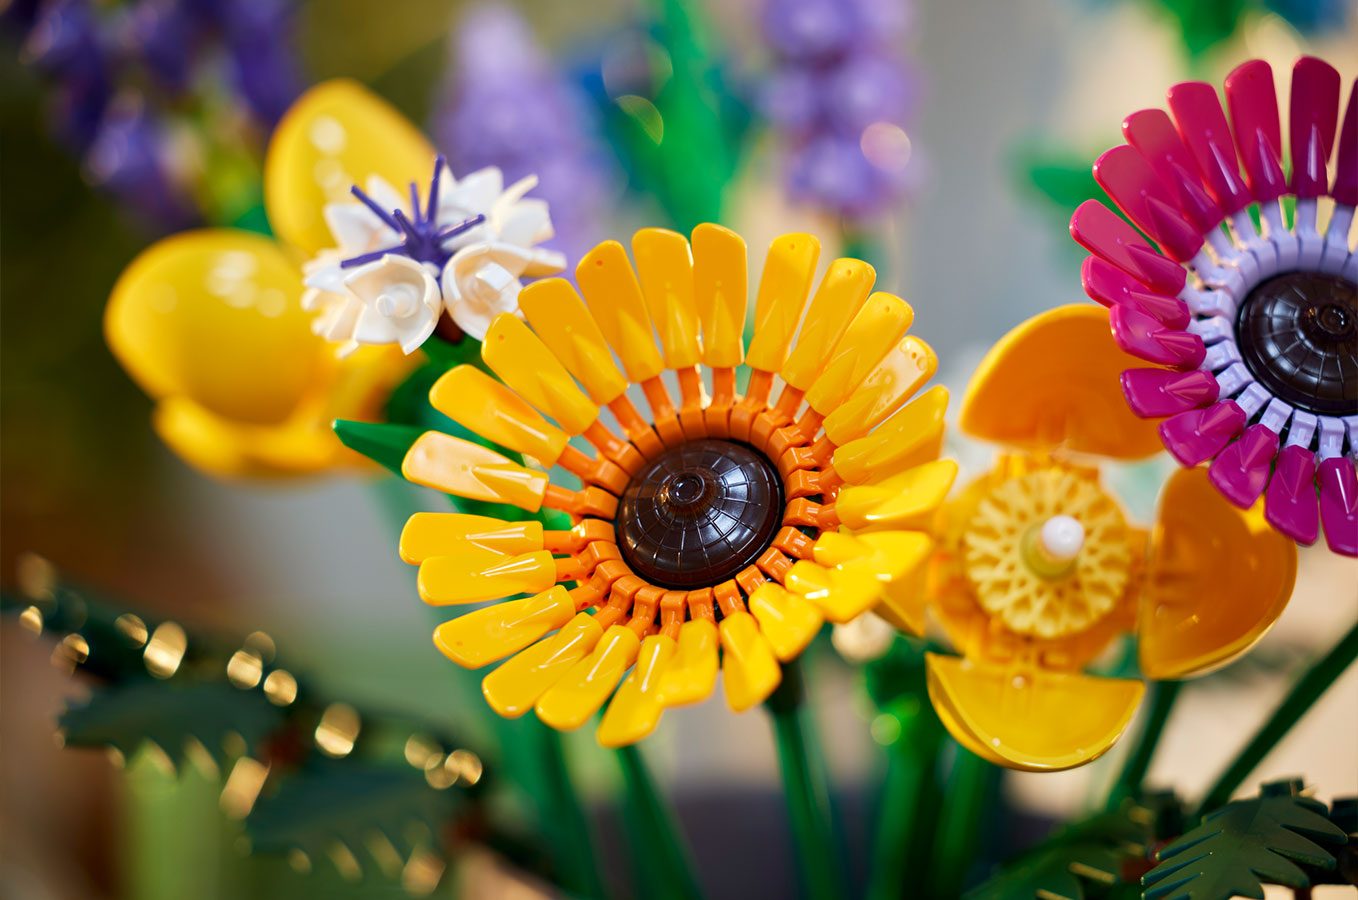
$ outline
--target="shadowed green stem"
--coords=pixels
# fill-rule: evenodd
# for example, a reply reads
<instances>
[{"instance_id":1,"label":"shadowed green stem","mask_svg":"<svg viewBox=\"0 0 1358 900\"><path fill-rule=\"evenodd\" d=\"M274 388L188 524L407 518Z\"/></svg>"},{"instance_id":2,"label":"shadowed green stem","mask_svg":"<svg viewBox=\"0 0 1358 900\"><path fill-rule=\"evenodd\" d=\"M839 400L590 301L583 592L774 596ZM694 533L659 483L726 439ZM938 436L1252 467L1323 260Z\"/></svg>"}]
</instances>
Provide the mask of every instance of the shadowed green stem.
<instances>
[{"instance_id":1,"label":"shadowed green stem","mask_svg":"<svg viewBox=\"0 0 1358 900\"><path fill-rule=\"evenodd\" d=\"M939 900L961 896L969 865L976 859L986 805L998 797L998 782L1002 770L959 746L946 784L945 800L937 826L934 851L928 871L931 876L931 889L928 896Z\"/></svg>"},{"instance_id":2,"label":"shadowed green stem","mask_svg":"<svg viewBox=\"0 0 1358 900\"><path fill-rule=\"evenodd\" d=\"M1125 798L1134 796L1139 793L1160 738L1176 701L1182 682L1176 681L1158 681L1152 683L1150 690L1150 704L1141 730L1110 792L1107 807L1112 810Z\"/></svg>"},{"instance_id":3,"label":"shadowed green stem","mask_svg":"<svg viewBox=\"0 0 1358 900\"><path fill-rule=\"evenodd\" d=\"M1196 813L1201 816L1225 804L1244 780L1354 660L1358 653L1358 623L1355 623L1326 655L1308 667L1279 705L1208 791Z\"/></svg>"},{"instance_id":4,"label":"shadowed green stem","mask_svg":"<svg viewBox=\"0 0 1358 900\"><path fill-rule=\"evenodd\" d=\"M702 893L695 877L695 869L673 813L654 783L644 759L636 746L625 746L617 750L626 788L625 803L631 832L637 837L634 847L639 879L646 885L646 896L676 900L700 900Z\"/></svg>"},{"instance_id":5,"label":"shadowed green stem","mask_svg":"<svg viewBox=\"0 0 1358 900\"><path fill-rule=\"evenodd\" d=\"M880 800L880 812L874 841L873 862L866 896L867 900L898 900L909 895L907 880L922 871L927 871L934 827L942 799L936 777L939 751L943 740L943 729L925 700L923 709L917 701L914 712L898 715L902 727L898 738L887 746L887 773Z\"/></svg>"},{"instance_id":6,"label":"shadowed green stem","mask_svg":"<svg viewBox=\"0 0 1358 900\"><path fill-rule=\"evenodd\" d=\"M773 722L784 789L794 841L794 849L801 867L805 894L811 900L842 900L846 895L846 880L840 856L837 838L831 821L828 789L824 767L806 705L799 660L783 664L783 682L765 703Z\"/></svg>"}]
</instances>

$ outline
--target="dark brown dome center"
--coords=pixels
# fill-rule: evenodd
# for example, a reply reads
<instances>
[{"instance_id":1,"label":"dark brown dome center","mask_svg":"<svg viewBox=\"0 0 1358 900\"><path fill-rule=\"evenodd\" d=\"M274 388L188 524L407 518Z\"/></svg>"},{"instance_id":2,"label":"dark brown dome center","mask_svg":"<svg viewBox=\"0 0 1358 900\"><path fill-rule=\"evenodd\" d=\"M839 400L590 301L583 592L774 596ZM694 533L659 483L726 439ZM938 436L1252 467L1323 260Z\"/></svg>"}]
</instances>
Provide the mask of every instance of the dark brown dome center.
<instances>
[{"instance_id":1,"label":"dark brown dome center","mask_svg":"<svg viewBox=\"0 0 1358 900\"><path fill-rule=\"evenodd\" d=\"M751 564L769 547L776 535L784 511L782 483L774 466L761 454L743 443L703 438L672 447L650 461L629 483L620 501L616 521L618 544L624 560L637 575L660 587L683 591L713 586L732 577Z\"/></svg>"}]
</instances>

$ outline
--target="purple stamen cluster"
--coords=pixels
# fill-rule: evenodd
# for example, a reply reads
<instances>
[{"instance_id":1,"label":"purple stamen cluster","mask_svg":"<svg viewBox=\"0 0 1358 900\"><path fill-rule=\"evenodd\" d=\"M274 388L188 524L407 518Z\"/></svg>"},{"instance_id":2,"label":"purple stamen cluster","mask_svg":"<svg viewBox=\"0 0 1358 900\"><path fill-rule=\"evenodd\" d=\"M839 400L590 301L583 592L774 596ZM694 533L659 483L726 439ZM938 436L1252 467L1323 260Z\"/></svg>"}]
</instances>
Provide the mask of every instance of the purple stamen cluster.
<instances>
[{"instance_id":1,"label":"purple stamen cluster","mask_svg":"<svg viewBox=\"0 0 1358 900\"><path fill-rule=\"evenodd\" d=\"M422 212L416 182L410 182L411 215L399 208L388 211L355 184L350 192L387 226L402 236L402 240L398 243L344 259L340 268L352 268L376 261L389 254L403 255L418 261L434 264L440 271L455 252L444 245L447 241L483 223L486 217L483 213L439 228L437 218L441 172L445 168L446 158L440 154L436 160L425 207Z\"/></svg>"}]
</instances>

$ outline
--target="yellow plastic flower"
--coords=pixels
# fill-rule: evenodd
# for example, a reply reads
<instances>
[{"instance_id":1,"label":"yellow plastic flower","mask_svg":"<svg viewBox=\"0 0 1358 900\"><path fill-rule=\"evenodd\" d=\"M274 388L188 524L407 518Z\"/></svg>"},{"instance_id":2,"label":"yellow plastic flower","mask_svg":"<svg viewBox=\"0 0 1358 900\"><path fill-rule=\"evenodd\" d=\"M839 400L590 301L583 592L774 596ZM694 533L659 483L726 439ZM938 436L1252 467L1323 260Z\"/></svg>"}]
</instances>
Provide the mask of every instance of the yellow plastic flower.
<instances>
[{"instance_id":1,"label":"yellow plastic flower","mask_svg":"<svg viewBox=\"0 0 1358 900\"><path fill-rule=\"evenodd\" d=\"M1267 527L1261 508L1243 512L1220 499L1201 470L1182 470L1170 480L1161 498L1157 525L1150 534L1133 526L1099 477L1098 457L1132 461L1160 450L1155 424L1134 417L1120 401L1118 375L1129 359L1114 343L1102 310L1078 304L1055 309L1026 321L990 350L969 387L960 419L964 431L1009 446L994 467L942 507L939 515L937 551L929 567L928 600L960 656L928 654L928 686L934 706L954 737L971 751L997 764L1028 770L1060 770L1088 763L1110 748L1130 721L1144 693L1141 681L1085 675L1082 670L1120 634L1136 630L1141 672L1152 679L1180 679L1225 665L1262 637L1289 599L1295 578L1296 546Z\"/></svg>"},{"instance_id":2,"label":"yellow plastic flower","mask_svg":"<svg viewBox=\"0 0 1358 900\"><path fill-rule=\"evenodd\" d=\"M153 421L159 434L185 461L213 475L293 475L320 472L342 463L359 464L360 457L344 449L329 427L333 417L373 419L385 397L414 364L395 347L366 348L338 363L333 347L313 333L309 315L302 310L302 263L332 242L322 211L327 204L348 199L350 187L373 176L399 184L426 177L436 153L417 129L389 105L353 81L340 80L320 84L301 96L281 121L271 141L264 171L267 213L278 243L253 233L231 229L203 229L172 236L153 245L128 266L112 292L105 316L106 340L125 370L158 402Z\"/></svg>"},{"instance_id":3,"label":"yellow plastic flower","mask_svg":"<svg viewBox=\"0 0 1358 900\"><path fill-rule=\"evenodd\" d=\"M809 234L785 234L770 245L755 305L755 328L748 350L741 342L747 307L747 249L738 234L706 223L688 239L670 230L646 229L633 236L634 269L620 243L607 241L588 253L575 270L584 299L564 279L541 280L525 288L519 300L528 324L504 313L490 324L481 355L498 380L469 365L450 370L431 391L432 405L492 443L574 476L583 486L571 488L479 445L433 431L421 435L404 457L403 470L408 479L466 499L566 511L575 524L568 532L465 514L416 514L400 537L402 559L419 566L419 593L428 604L469 604L526 594L463 615L438 627L434 643L455 662L472 669L511 656L483 680L484 695L496 712L513 718L534 709L541 720L561 730L580 727L615 694L597 734L605 746L629 745L653 731L664 708L705 699L721 670L728 704L739 712L766 699L782 679L780 664L798 656L826 621L845 622L870 609L916 631L922 622L921 580L933 543L926 530L956 475L955 463L938 460L947 394L937 387L906 405L937 367L926 343L906 333L914 316L909 305L891 294L872 292L875 271L856 259L834 260L811 297L820 244ZM638 386L651 414L646 417L633 405L628 384ZM744 396L737 393L737 367L750 368ZM576 435L599 451L596 458L569 442ZM784 382L776 402L770 401L777 377ZM604 408L622 433L604 424Z\"/></svg>"}]
</instances>

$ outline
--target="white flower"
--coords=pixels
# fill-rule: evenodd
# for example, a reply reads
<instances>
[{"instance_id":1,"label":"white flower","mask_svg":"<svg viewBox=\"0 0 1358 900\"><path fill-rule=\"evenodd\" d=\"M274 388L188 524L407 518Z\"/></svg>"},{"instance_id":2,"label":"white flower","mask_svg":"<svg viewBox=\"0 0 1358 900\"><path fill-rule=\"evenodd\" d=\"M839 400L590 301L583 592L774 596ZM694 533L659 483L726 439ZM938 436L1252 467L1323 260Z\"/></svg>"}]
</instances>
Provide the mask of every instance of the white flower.
<instances>
[{"instance_id":1,"label":"white flower","mask_svg":"<svg viewBox=\"0 0 1358 900\"><path fill-rule=\"evenodd\" d=\"M418 207L379 177L369 177L362 199L327 205L323 214L337 246L321 252L306 265L304 308L317 313L312 330L339 345L342 356L362 344L399 343L408 354L430 336L444 307L463 331L480 341L493 317L502 312L518 312L517 299L522 277L539 277L560 271L566 263L562 254L534 246L554 235L546 202L524 197L538 182L532 175L504 189L501 172L491 166L456 181L440 159L434 172L440 188L432 218L427 195Z\"/></svg>"}]
</instances>

